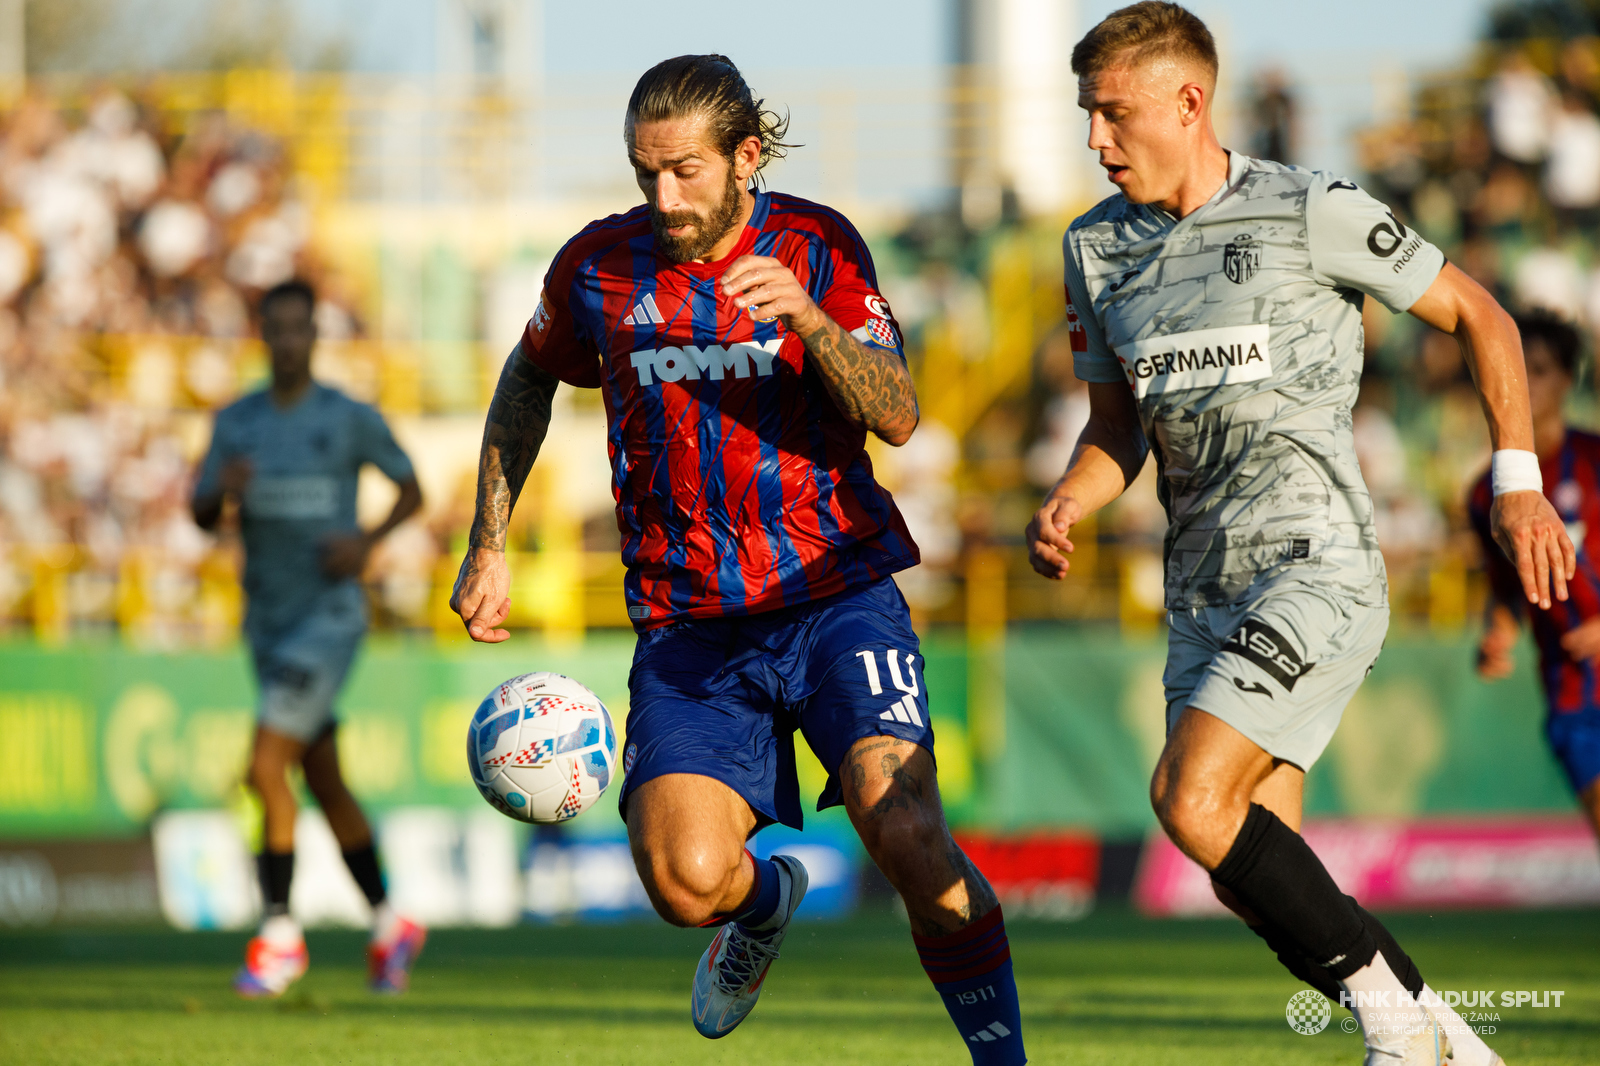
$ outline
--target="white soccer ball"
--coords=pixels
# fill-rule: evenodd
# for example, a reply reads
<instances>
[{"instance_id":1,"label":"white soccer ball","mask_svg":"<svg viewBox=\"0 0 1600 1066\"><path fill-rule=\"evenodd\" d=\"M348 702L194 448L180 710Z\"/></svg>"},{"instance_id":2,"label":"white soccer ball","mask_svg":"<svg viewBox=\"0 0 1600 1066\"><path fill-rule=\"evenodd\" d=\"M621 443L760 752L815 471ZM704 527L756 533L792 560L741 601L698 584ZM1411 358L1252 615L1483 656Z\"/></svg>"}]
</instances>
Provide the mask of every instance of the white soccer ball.
<instances>
[{"instance_id":1,"label":"white soccer ball","mask_svg":"<svg viewBox=\"0 0 1600 1066\"><path fill-rule=\"evenodd\" d=\"M511 818L530 823L553 823L568 820L591 806L607 788L617 767L615 731L607 708L587 687L561 674L537 671L515 677L498 686L482 702L472 717L467 736L468 763L473 780L488 803Z\"/></svg>"}]
</instances>

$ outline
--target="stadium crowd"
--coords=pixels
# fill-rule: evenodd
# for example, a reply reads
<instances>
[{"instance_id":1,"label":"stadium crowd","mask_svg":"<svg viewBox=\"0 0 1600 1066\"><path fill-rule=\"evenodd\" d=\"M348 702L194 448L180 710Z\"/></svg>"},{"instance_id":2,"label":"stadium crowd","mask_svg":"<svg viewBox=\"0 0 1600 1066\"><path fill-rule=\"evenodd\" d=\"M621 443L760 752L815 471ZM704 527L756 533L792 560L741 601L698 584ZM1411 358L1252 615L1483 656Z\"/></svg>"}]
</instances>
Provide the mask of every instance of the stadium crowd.
<instances>
[{"instance_id":1,"label":"stadium crowd","mask_svg":"<svg viewBox=\"0 0 1600 1066\"><path fill-rule=\"evenodd\" d=\"M0 140L0 437L0 616L32 615L45 631L142 618L197 622L197 581L210 565L229 575L233 566L188 519L187 496L193 455L204 442L206 409L236 394L240 367L234 348L251 331L250 304L256 292L314 265L304 257L310 225L280 143L210 113L176 129L120 92L105 89L70 110L39 94L27 96L6 118ZM319 315L325 335L345 336L357 329L354 317L330 303Z\"/></svg>"}]
</instances>

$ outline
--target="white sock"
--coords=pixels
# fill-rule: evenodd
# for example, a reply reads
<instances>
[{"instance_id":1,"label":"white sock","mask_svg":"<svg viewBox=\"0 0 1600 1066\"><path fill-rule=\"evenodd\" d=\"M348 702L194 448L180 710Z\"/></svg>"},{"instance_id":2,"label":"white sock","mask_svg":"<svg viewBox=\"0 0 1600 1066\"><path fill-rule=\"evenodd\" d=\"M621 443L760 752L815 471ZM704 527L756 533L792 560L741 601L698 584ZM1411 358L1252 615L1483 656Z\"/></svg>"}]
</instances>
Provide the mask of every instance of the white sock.
<instances>
[{"instance_id":1,"label":"white sock","mask_svg":"<svg viewBox=\"0 0 1600 1066\"><path fill-rule=\"evenodd\" d=\"M1494 1053L1449 1004L1445 1003L1432 988L1424 984L1423 1000L1449 1037L1454 1050L1452 1066L1489 1066L1494 1060Z\"/></svg>"},{"instance_id":2,"label":"white sock","mask_svg":"<svg viewBox=\"0 0 1600 1066\"><path fill-rule=\"evenodd\" d=\"M274 947L282 949L292 948L303 941L303 933L297 921L287 914L269 915L263 922L258 934L261 938Z\"/></svg>"},{"instance_id":3,"label":"white sock","mask_svg":"<svg viewBox=\"0 0 1600 1066\"><path fill-rule=\"evenodd\" d=\"M373 907L372 940L376 942L386 941L392 938L400 921L400 917L390 902L386 899Z\"/></svg>"},{"instance_id":4,"label":"white sock","mask_svg":"<svg viewBox=\"0 0 1600 1066\"><path fill-rule=\"evenodd\" d=\"M1366 1047L1397 1052L1408 1044L1414 1032L1414 1027L1426 1021L1426 1011L1416 1003L1394 973L1380 951L1374 955L1372 962L1342 981L1341 985L1351 998L1346 1004L1360 1022Z\"/></svg>"}]
</instances>

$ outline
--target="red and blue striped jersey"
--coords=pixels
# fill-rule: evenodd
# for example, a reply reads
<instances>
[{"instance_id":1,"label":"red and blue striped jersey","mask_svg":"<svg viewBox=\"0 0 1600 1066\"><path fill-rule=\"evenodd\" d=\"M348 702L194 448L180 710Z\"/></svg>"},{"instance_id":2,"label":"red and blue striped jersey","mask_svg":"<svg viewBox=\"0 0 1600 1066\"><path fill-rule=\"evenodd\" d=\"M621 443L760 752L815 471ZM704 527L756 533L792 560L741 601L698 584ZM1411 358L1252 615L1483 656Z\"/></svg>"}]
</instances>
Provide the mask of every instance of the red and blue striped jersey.
<instances>
[{"instance_id":1,"label":"red and blue striped jersey","mask_svg":"<svg viewBox=\"0 0 1600 1066\"><path fill-rule=\"evenodd\" d=\"M797 605L868 583L919 563L919 553L890 495L875 482L862 428L845 419L805 355L804 344L779 321L754 322L721 293L719 278L743 255L770 256L786 264L822 310L858 340L904 357L898 328L879 292L870 253L854 227L836 211L792 196L758 191L752 216L729 256L717 262L675 264L657 252L647 205L590 224L561 250L548 272L540 303L521 340L523 356L570 385L603 389L629 616L640 631L682 619L751 614Z\"/></svg>"},{"instance_id":2,"label":"red and blue striped jersey","mask_svg":"<svg viewBox=\"0 0 1600 1066\"><path fill-rule=\"evenodd\" d=\"M1489 523L1492 489L1488 472L1481 477L1472 491L1469 510L1472 523L1481 541L1494 598L1520 614L1527 613L1539 652L1541 673L1551 714L1571 713L1600 706L1600 666L1593 660L1574 660L1559 643L1564 634L1600 613L1600 490L1600 436L1569 428L1560 451L1540 461L1546 496L1558 512L1577 551L1577 570L1569 585L1567 601L1553 600L1549 611L1528 603L1516 570L1492 538Z\"/></svg>"}]
</instances>

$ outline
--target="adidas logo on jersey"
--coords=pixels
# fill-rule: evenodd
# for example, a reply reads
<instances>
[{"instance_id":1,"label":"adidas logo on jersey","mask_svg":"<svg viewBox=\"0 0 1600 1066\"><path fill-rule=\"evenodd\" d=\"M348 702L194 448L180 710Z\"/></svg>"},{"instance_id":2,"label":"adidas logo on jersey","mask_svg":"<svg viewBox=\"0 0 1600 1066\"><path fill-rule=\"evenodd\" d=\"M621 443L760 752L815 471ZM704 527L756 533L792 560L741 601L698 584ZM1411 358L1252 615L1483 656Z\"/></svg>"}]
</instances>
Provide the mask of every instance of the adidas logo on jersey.
<instances>
[{"instance_id":1,"label":"adidas logo on jersey","mask_svg":"<svg viewBox=\"0 0 1600 1066\"><path fill-rule=\"evenodd\" d=\"M702 348L690 345L638 351L631 353L631 364L638 372L640 386L651 386L657 381L676 382L683 379L699 380L703 371L712 380L723 380L729 370L735 378L751 377L751 363L754 362L756 377L772 376L775 361L784 339L780 337L760 343L737 343L730 346L712 345Z\"/></svg>"},{"instance_id":2,"label":"adidas logo on jersey","mask_svg":"<svg viewBox=\"0 0 1600 1066\"><path fill-rule=\"evenodd\" d=\"M636 305L632 312L623 319L623 323L630 326L657 325L665 325L665 320L658 309L652 294L647 294L640 303Z\"/></svg>"}]
</instances>

